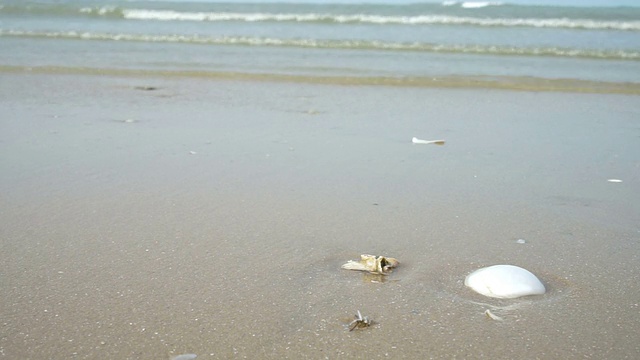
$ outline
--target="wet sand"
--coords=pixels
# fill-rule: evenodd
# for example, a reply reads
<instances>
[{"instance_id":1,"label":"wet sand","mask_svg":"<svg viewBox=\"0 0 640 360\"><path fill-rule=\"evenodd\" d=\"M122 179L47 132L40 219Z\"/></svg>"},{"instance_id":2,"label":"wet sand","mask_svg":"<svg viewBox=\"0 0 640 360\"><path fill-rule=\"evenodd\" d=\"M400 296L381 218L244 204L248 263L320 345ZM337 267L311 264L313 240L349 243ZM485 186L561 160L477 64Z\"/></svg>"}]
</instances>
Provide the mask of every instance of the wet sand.
<instances>
[{"instance_id":1,"label":"wet sand","mask_svg":"<svg viewBox=\"0 0 640 360\"><path fill-rule=\"evenodd\" d=\"M638 96L324 85L285 83L0 73L0 312L1 316L0 357L28 359L61 358L166 359L191 352L201 359L234 358L606 358L640 358L637 334L640 330L640 191L640 102ZM537 274L549 289L546 295L512 300L486 299L463 286L464 277L476 268L502 263L522 266ZM341 264L365 252L399 258L401 266L386 279L340 269ZM376 322L372 327L351 332L346 327L358 309ZM412 145L411 137L448 140L445 146ZM483 313L488 309L505 320L493 321Z\"/></svg>"}]
</instances>

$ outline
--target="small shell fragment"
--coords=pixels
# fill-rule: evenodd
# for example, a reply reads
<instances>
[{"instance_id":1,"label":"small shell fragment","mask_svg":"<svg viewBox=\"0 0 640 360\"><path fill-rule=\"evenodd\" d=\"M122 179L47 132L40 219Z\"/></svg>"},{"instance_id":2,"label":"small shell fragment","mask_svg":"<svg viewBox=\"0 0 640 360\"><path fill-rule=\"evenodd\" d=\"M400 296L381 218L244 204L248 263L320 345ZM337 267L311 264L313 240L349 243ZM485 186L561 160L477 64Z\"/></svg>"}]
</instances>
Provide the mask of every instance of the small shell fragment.
<instances>
[{"instance_id":1,"label":"small shell fragment","mask_svg":"<svg viewBox=\"0 0 640 360\"><path fill-rule=\"evenodd\" d=\"M445 140L427 140L419 139L415 137L412 138L412 143L415 144L428 144L443 145L445 144Z\"/></svg>"},{"instance_id":2,"label":"small shell fragment","mask_svg":"<svg viewBox=\"0 0 640 360\"><path fill-rule=\"evenodd\" d=\"M192 360L197 358L197 355L195 354L180 354L182 355L178 355L171 358L171 360Z\"/></svg>"},{"instance_id":3,"label":"small shell fragment","mask_svg":"<svg viewBox=\"0 0 640 360\"><path fill-rule=\"evenodd\" d=\"M392 268L399 266L399 262L397 259L388 257L363 254L361 257L360 261L350 260L341 267L343 269L361 271L367 271L373 274L377 274L386 275L391 272L392 272Z\"/></svg>"},{"instance_id":4,"label":"small shell fragment","mask_svg":"<svg viewBox=\"0 0 640 360\"><path fill-rule=\"evenodd\" d=\"M489 318L496 321L503 321L504 319L502 317L498 316L493 313L488 309L486 310L485 310L484 314Z\"/></svg>"},{"instance_id":5,"label":"small shell fragment","mask_svg":"<svg viewBox=\"0 0 640 360\"><path fill-rule=\"evenodd\" d=\"M368 316L362 316L361 312L358 310L354 320L349 324L349 330L350 332L357 328L362 328L369 327L372 323Z\"/></svg>"}]
</instances>

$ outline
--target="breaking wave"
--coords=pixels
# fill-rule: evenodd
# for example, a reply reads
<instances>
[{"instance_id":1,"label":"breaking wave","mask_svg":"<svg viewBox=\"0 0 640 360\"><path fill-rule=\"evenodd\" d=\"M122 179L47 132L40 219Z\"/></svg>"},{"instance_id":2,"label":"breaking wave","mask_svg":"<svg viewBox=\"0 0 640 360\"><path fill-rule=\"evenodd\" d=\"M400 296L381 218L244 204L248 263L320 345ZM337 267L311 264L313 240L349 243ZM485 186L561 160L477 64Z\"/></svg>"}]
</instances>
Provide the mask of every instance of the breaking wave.
<instances>
[{"instance_id":1,"label":"breaking wave","mask_svg":"<svg viewBox=\"0 0 640 360\"><path fill-rule=\"evenodd\" d=\"M227 21L250 22L303 22L336 23L388 24L405 25L462 25L488 27L523 27L610 30L640 31L640 21L605 21L585 19L554 18L546 19L524 18L487 18L440 15L393 16L387 15L352 14L280 13L276 14L270 13L201 12L181 12L170 10L153 10L132 9L128 10L122 10L123 18L134 20L181 21L203 21L218 22Z\"/></svg>"},{"instance_id":2,"label":"breaking wave","mask_svg":"<svg viewBox=\"0 0 640 360\"><path fill-rule=\"evenodd\" d=\"M0 30L0 36L15 37L66 39L110 41L121 41L163 43L176 43L247 46L263 46L307 48L368 50L391 51L411 51L431 53L452 53L503 56L546 56L572 58L581 58L640 61L640 52L634 51L616 50L579 49L555 47L516 47L469 44L438 44L418 42L389 42L370 40L340 40L251 37L236 36L212 37L193 35L152 35L100 33L70 31L66 32L48 32L13 30Z\"/></svg>"},{"instance_id":3,"label":"breaking wave","mask_svg":"<svg viewBox=\"0 0 640 360\"><path fill-rule=\"evenodd\" d=\"M463 2L459 5L463 8L472 9L477 8L481 8L489 6L499 6L504 4L500 2Z\"/></svg>"},{"instance_id":4,"label":"breaking wave","mask_svg":"<svg viewBox=\"0 0 640 360\"><path fill-rule=\"evenodd\" d=\"M124 19L142 21L183 21L206 22L280 22L313 23L393 25L441 25L491 27L516 27L605 30L640 31L640 21L635 17L625 17L618 12L607 17L590 18L593 14L588 16L584 13L565 13L561 16L551 18L544 14L554 13L535 9L539 12L522 13L506 16L504 12L471 16L464 9L477 9L489 7L503 8L501 2L468 2L446 1L441 4L433 4L440 9L453 8L458 10L444 12L432 7L421 8L405 14L350 13L346 7L344 13L326 12L314 12L307 8L289 12L275 9L250 12L240 11L197 11L135 8L127 8L119 6L92 6L76 7L68 5L0 5L0 14L13 15L49 15L69 17L79 16L86 17Z\"/></svg>"}]
</instances>

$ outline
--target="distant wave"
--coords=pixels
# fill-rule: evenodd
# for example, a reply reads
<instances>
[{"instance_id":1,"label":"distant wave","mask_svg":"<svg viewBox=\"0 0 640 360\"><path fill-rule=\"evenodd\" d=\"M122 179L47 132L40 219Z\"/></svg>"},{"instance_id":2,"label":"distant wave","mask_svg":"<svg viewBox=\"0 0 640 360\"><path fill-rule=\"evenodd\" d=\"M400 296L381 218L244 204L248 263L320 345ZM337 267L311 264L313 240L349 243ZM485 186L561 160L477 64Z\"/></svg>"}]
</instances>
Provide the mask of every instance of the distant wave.
<instances>
[{"instance_id":1,"label":"distant wave","mask_svg":"<svg viewBox=\"0 0 640 360\"><path fill-rule=\"evenodd\" d=\"M171 10L153 10L131 9L122 11L124 18L135 20L180 21L210 21L277 22L323 22L346 23L392 24L409 25L459 25L497 27L523 27L580 29L640 31L640 21L604 21L580 19L557 18L551 19L507 18L484 18L441 15L393 16L379 15L357 14L348 15L305 13L307 14L287 13L274 14L270 13L201 12L179 12Z\"/></svg>"},{"instance_id":2,"label":"distant wave","mask_svg":"<svg viewBox=\"0 0 640 360\"><path fill-rule=\"evenodd\" d=\"M234 21L257 22L275 21L284 22L325 22L348 23L394 24L413 25L464 25L498 27L527 27L550 28L597 29L629 30L640 31L640 21L629 21L625 22L615 21L576 20L564 18L552 19L523 19L463 17L440 15L396 16L367 15L363 14L346 15L324 14L280 14L258 13L210 13L202 12L198 13L167 11L133 10L124 10L123 14L126 19L167 21L171 20L186 21Z\"/></svg>"},{"instance_id":3,"label":"distant wave","mask_svg":"<svg viewBox=\"0 0 640 360\"><path fill-rule=\"evenodd\" d=\"M472 9L475 8L481 8L489 6L499 6L503 4L499 2L463 2L461 5L462 8Z\"/></svg>"},{"instance_id":4,"label":"distant wave","mask_svg":"<svg viewBox=\"0 0 640 360\"><path fill-rule=\"evenodd\" d=\"M477 8L481 8L489 6L499 6L504 4L501 2L470 2L448 1L444 1L443 3L442 1L442 6L453 6L460 5L460 7L470 9Z\"/></svg>"},{"instance_id":5,"label":"distant wave","mask_svg":"<svg viewBox=\"0 0 640 360\"><path fill-rule=\"evenodd\" d=\"M308 48L367 50L394 51L408 51L442 53L453 53L502 56L547 56L571 58L580 58L640 61L640 52L636 51L614 50L581 49L553 47L512 47L469 44L444 44L391 42L360 40L295 39L233 36L223 37L209 37L193 35L151 35L129 34L97 33L68 31L70 32L48 32L13 30L0 30L0 36L63 39L111 41L122 41L201 44L219 45L289 47Z\"/></svg>"},{"instance_id":6,"label":"distant wave","mask_svg":"<svg viewBox=\"0 0 640 360\"><path fill-rule=\"evenodd\" d=\"M122 11L120 8L113 6L104 6L100 7L84 7L79 10L80 13L92 15L98 15L102 16L109 15L122 15Z\"/></svg>"},{"instance_id":7,"label":"distant wave","mask_svg":"<svg viewBox=\"0 0 640 360\"><path fill-rule=\"evenodd\" d=\"M32 14L62 16L76 16L124 19L142 21L246 22L281 22L316 23L394 25L441 25L491 27L506 27L555 28L585 30L607 30L640 31L640 21L632 18L627 20L611 19L594 19L574 17L564 17L552 18L529 16L521 14L513 17L489 16L484 17L435 14L427 15L397 15L336 13L294 12L264 12L198 11L158 10L137 8L133 9L114 6L87 6L78 8L67 6L41 6L8 5L0 7L0 14ZM469 8L477 8L503 4L499 2L468 2L444 1L442 5ZM437 7L442 8L440 4L431 4ZM425 13L433 12L433 10L424 10Z\"/></svg>"}]
</instances>

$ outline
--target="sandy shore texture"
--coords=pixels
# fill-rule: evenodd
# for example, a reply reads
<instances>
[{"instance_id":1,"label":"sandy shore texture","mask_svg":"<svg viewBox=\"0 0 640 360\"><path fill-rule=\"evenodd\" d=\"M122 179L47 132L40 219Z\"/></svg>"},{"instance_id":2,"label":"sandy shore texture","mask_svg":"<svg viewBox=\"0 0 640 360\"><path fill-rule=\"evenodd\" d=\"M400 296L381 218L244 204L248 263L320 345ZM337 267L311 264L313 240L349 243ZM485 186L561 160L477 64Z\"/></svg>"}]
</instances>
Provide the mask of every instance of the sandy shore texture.
<instances>
[{"instance_id":1,"label":"sandy shore texture","mask_svg":"<svg viewBox=\"0 0 640 360\"><path fill-rule=\"evenodd\" d=\"M181 354L197 354L199 359L246 358L338 358L640 359L640 122L640 102L638 96L325 85L167 78L0 73L0 359L168 359ZM487 299L463 286L465 276L478 268L496 264L515 264L538 274L548 289L545 295L512 300ZM364 252L398 258L401 267L385 279L339 268ZM349 333L347 326L358 309L376 322L373 326ZM446 146L411 144L411 138L446 139ZM485 314L487 309L504 321L493 320Z\"/></svg>"}]
</instances>

